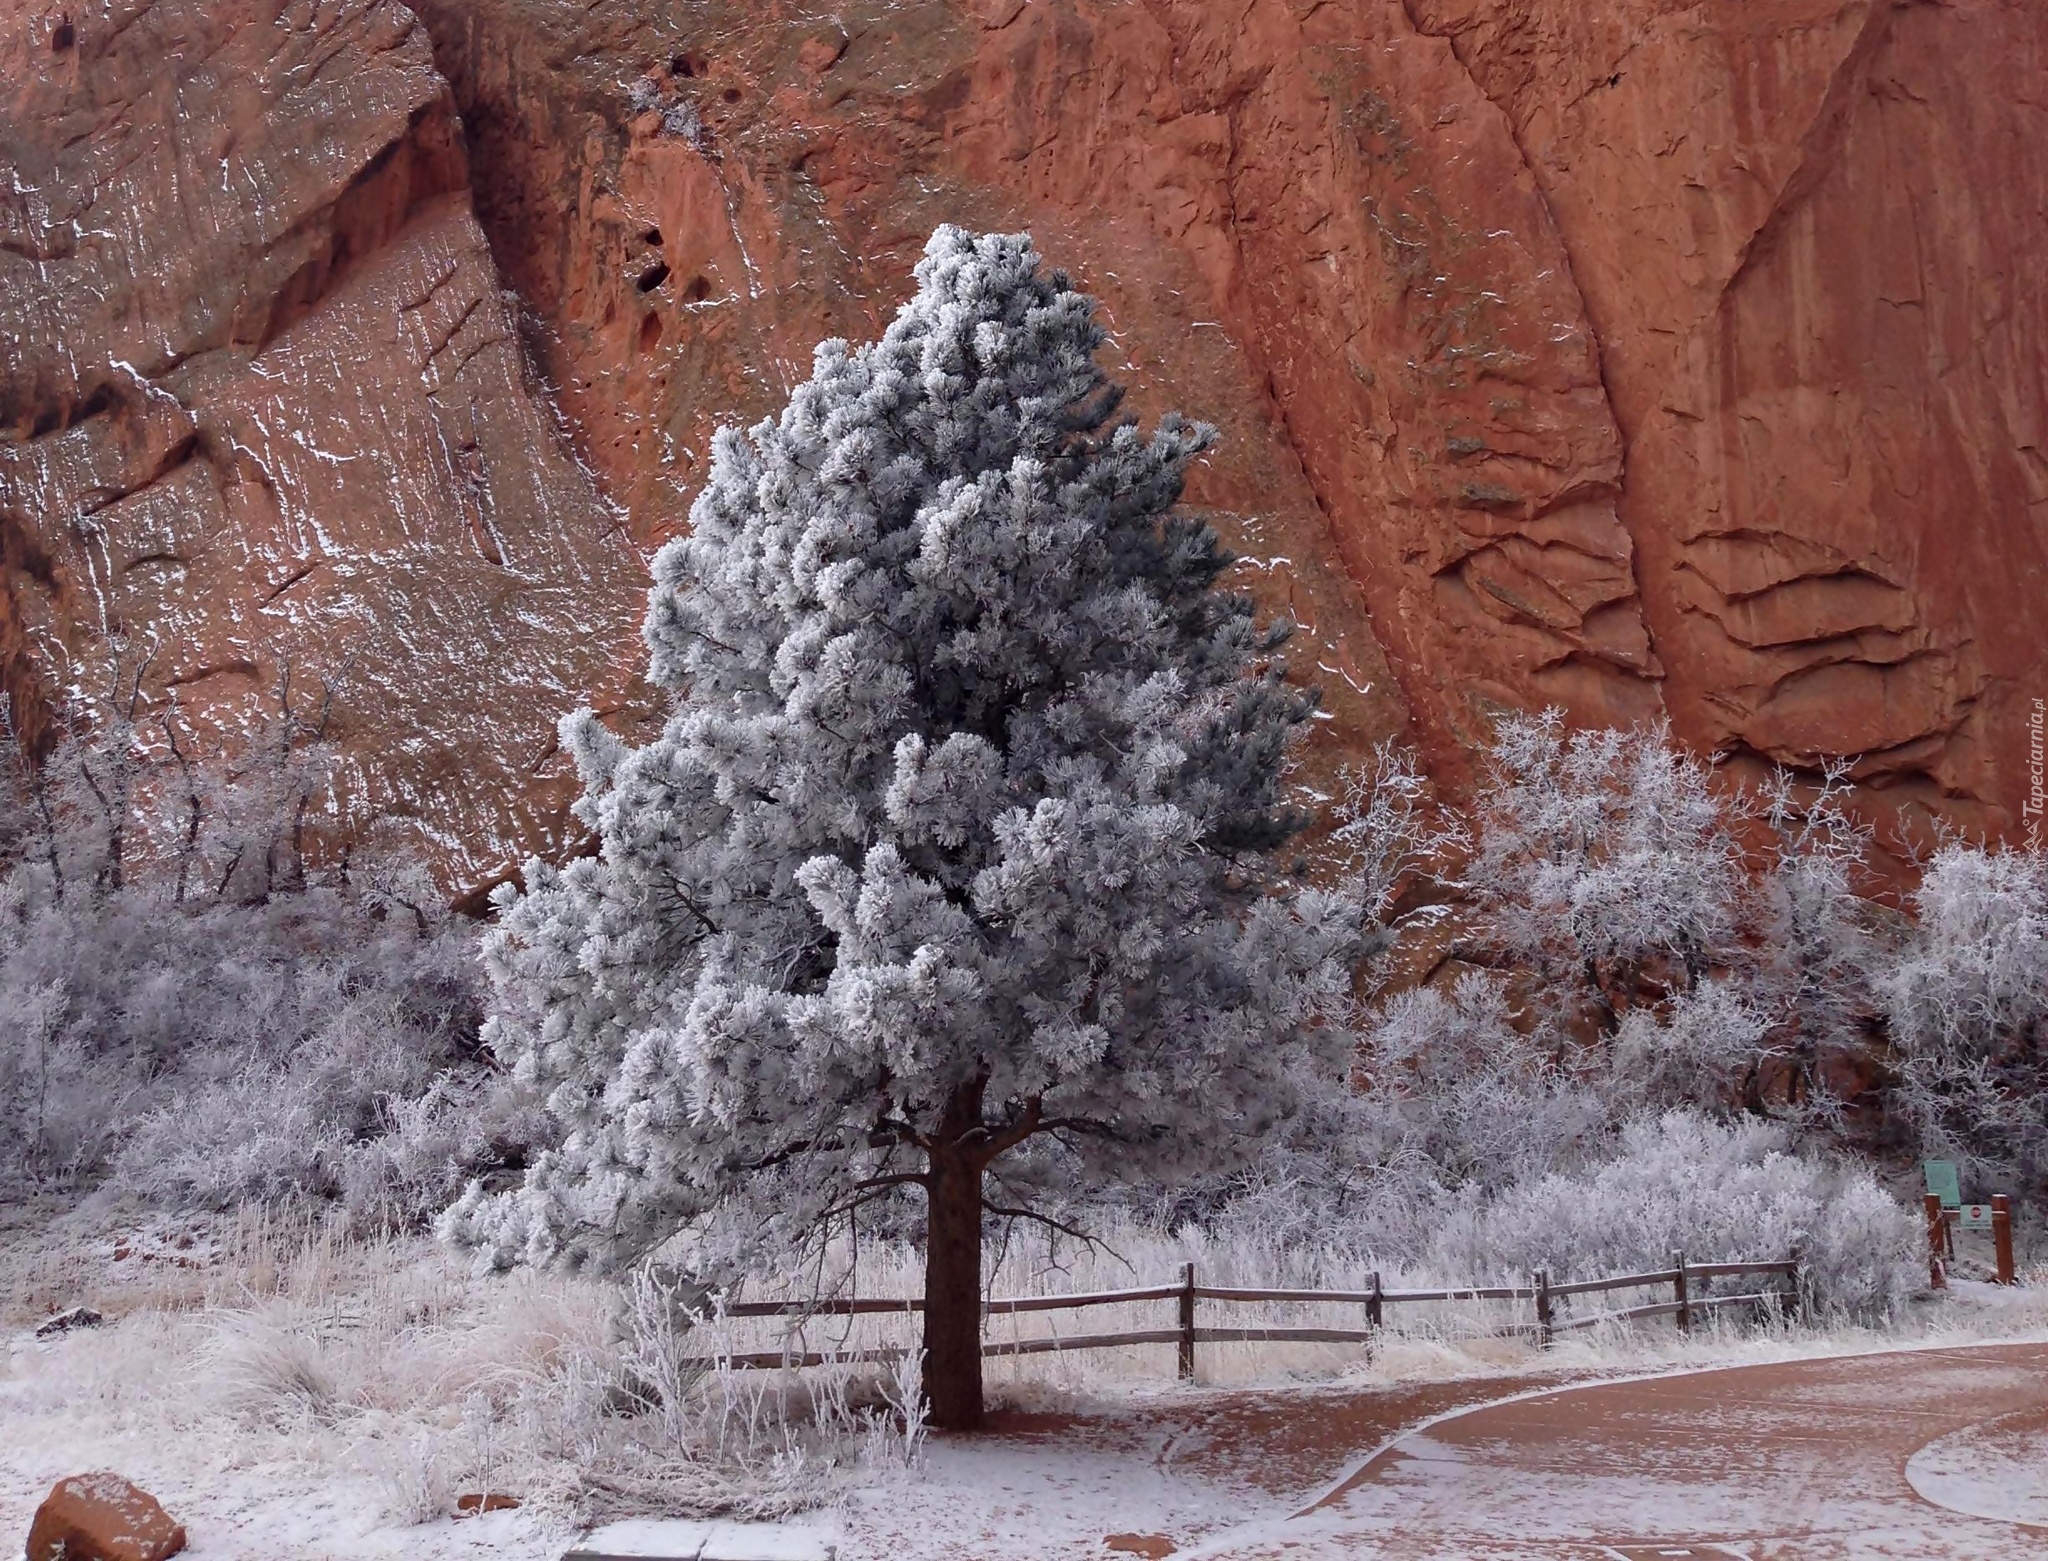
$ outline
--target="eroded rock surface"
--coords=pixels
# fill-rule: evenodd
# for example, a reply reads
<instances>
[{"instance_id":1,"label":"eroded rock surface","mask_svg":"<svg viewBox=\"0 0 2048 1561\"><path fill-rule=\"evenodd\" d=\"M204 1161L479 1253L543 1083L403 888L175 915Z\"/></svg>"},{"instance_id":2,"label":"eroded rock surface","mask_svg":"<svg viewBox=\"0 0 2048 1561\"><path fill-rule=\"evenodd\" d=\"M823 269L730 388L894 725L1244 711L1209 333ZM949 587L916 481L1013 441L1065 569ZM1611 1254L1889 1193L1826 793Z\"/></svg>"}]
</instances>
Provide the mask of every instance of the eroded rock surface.
<instances>
[{"instance_id":1,"label":"eroded rock surface","mask_svg":"<svg viewBox=\"0 0 2048 1561\"><path fill-rule=\"evenodd\" d=\"M275 727L284 709L337 750L336 822L345 833L373 827L427 854L452 889L489 879L524 851L559 839L566 779L551 761L555 716L584 698L620 701L643 578L639 561L527 377L508 302L467 197L466 160L451 100L414 14L386 0L276 5L130 0L104 11L0 10L0 74L9 84L0 148L13 176L0 204L0 524L7 566L0 629L9 691L31 737L55 717L134 712L140 738L156 754L232 749Z\"/></svg>"},{"instance_id":2,"label":"eroded rock surface","mask_svg":"<svg viewBox=\"0 0 2048 1561\"><path fill-rule=\"evenodd\" d=\"M1797 764L1856 754L1869 798L2013 833L2028 786L2027 715L2048 681L2048 272L2048 12L2023 0L1799 0L1767 10L1637 0L1411 1L1420 25L1445 39L1507 118L1553 213L1602 347L1609 396L1628 448L1620 514L1638 546L1645 611L1677 727L1695 742Z\"/></svg>"},{"instance_id":3,"label":"eroded rock surface","mask_svg":"<svg viewBox=\"0 0 2048 1561\"><path fill-rule=\"evenodd\" d=\"M2048 691L2042 272L2029 258L2048 249L2048 13L2021 0L1809 0L1768 11L1649 0L1035 1L822 8L421 0L472 133L484 221L507 276L557 328L543 351L588 450L649 541L675 526L719 415L771 408L819 334L873 332L933 220L1026 226L1105 297L1143 410L1176 404L1223 422L1227 437L1194 496L1222 511L1269 597L1303 616L1343 740L1408 729L1452 782L1495 709L1558 702L1587 722L1668 716L1695 746L1803 766L1857 755L1868 808L2013 833L2027 785L2026 710Z\"/></svg>"},{"instance_id":4,"label":"eroded rock surface","mask_svg":"<svg viewBox=\"0 0 2048 1561\"><path fill-rule=\"evenodd\" d=\"M1413 735L1453 786L1495 709L1561 703L1586 722L1668 716L1694 745L1804 766L1856 754L1868 806L2018 834L2031 700L2048 697L2048 326L2048 11L2029 0L1796 0L1766 8L1639 0L864 0L851 4L494 0L311 4L131 0L113 16L3 11L15 193L0 192L0 420L11 686L116 687L109 624L192 647L144 674L149 697L225 729L273 696L281 661L334 682L351 809L427 818L452 878L486 876L553 828L561 782L523 776L561 706L619 701L637 614L635 556L681 526L718 422L772 412L825 336L872 337L909 289L908 268L935 222L1023 228L1105 300L1117 363L1143 416L1178 406L1224 430L1192 493L1247 555L1246 583L1306 623L1300 654L1330 694L1327 760L1384 734ZM558 443L548 401L619 520Z\"/></svg>"}]
</instances>

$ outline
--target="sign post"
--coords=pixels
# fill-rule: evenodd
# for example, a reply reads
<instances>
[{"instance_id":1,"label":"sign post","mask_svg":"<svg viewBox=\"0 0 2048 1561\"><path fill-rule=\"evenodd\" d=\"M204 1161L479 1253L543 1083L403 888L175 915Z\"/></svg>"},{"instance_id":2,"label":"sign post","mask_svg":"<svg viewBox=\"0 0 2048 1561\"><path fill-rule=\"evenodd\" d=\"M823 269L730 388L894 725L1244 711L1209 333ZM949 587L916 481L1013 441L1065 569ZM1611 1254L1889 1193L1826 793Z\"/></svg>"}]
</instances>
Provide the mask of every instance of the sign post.
<instances>
[{"instance_id":1,"label":"sign post","mask_svg":"<svg viewBox=\"0 0 2048 1561\"><path fill-rule=\"evenodd\" d=\"M2016 1285L2010 1198L2003 1194L1994 1195L1989 1202L1965 1204L1949 1195L1956 1187L1955 1168L1949 1161L1928 1161L1924 1163L1928 1189L1923 1200L1928 1227L1930 1287L1936 1290L1946 1289L1946 1266L1954 1257L1954 1232L1988 1233L1993 1239L1997 1284Z\"/></svg>"},{"instance_id":2,"label":"sign post","mask_svg":"<svg viewBox=\"0 0 2048 1561\"><path fill-rule=\"evenodd\" d=\"M1991 1223L1996 1259L1997 1282L2002 1285L2016 1285L2016 1270L2014 1260L2010 1200L2007 1195L1994 1195L1991 1205Z\"/></svg>"},{"instance_id":3,"label":"sign post","mask_svg":"<svg viewBox=\"0 0 2048 1561\"><path fill-rule=\"evenodd\" d=\"M1930 1286L1937 1290L1946 1288L1945 1266L1955 1260L1953 1230L1950 1222L1950 1211L1959 1210L1961 1205L1959 1176L1955 1162L1941 1159L1930 1159L1922 1162L1926 1190L1925 1205L1929 1231Z\"/></svg>"},{"instance_id":4,"label":"sign post","mask_svg":"<svg viewBox=\"0 0 2048 1561\"><path fill-rule=\"evenodd\" d=\"M1944 1257L1946 1219L1939 1195L1931 1191L1924 1195L1924 1207L1927 1226L1929 1278L1931 1289L1938 1291L1946 1288Z\"/></svg>"}]
</instances>

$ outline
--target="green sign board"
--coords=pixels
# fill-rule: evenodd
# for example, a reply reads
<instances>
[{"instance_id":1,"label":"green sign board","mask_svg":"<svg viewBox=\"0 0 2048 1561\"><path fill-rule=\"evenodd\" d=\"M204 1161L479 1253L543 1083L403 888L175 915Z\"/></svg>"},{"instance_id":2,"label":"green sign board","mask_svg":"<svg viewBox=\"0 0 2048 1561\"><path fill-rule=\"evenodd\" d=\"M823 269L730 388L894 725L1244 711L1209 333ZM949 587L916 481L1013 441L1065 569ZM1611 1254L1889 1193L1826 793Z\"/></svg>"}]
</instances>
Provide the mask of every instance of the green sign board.
<instances>
[{"instance_id":1,"label":"green sign board","mask_svg":"<svg viewBox=\"0 0 2048 1561\"><path fill-rule=\"evenodd\" d=\"M1923 1164L1927 1192L1937 1197L1944 1208L1955 1208L1961 1205L1959 1182L1955 1163L1944 1160L1926 1160Z\"/></svg>"}]
</instances>

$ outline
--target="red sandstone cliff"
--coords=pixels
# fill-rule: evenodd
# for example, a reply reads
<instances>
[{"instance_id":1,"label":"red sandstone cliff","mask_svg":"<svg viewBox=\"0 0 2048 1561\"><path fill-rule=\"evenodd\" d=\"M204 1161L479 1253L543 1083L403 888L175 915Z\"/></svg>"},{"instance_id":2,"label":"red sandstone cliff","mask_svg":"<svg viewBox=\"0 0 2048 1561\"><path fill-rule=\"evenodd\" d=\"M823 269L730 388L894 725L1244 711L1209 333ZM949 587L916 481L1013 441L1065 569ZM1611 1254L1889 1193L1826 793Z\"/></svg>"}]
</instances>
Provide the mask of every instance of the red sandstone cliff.
<instances>
[{"instance_id":1,"label":"red sandstone cliff","mask_svg":"<svg viewBox=\"0 0 2048 1561\"><path fill-rule=\"evenodd\" d=\"M873 335L935 222L1023 228L1102 296L1141 411L1180 406L1226 433L1195 494L1241 544L1254 589L1303 618L1339 745L1406 730L1453 783L1493 708L1559 702L1589 722L1667 715L1693 744L1799 764L1855 753L1869 800L2014 834L2027 780L2026 709L2048 693L2048 10L2031 1L1696 0L864 0L857 4L524 0L118 0L111 6L0 4L0 536L6 681L31 710L142 678L145 706L220 733L258 718L288 663L297 689L329 686L349 817L398 814L458 884L484 878L556 828L563 779L544 761L558 708L625 697L641 550L682 522L715 423L772 410L824 335Z\"/></svg>"}]
</instances>

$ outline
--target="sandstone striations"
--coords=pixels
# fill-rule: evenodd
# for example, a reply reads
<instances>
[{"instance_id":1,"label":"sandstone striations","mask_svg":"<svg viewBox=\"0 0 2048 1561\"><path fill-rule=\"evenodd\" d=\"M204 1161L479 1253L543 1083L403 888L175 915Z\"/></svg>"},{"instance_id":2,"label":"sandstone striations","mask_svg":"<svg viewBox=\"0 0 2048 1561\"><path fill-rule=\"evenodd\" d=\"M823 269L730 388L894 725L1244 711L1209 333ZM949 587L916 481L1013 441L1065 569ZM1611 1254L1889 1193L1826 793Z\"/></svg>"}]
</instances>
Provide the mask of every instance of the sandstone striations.
<instances>
[{"instance_id":1,"label":"sandstone striations","mask_svg":"<svg viewBox=\"0 0 2048 1561\"><path fill-rule=\"evenodd\" d=\"M1329 754L1402 732L1453 786L1494 709L1560 703L1586 722L1670 716L1682 738L1757 763L1857 758L1868 806L2018 835L2028 780L2027 710L2048 692L2048 272L2048 12L2030 0L1797 0L1767 9L1658 0L1213 0L691 0L381 0L122 0L110 12L0 0L0 158L0 508L5 676L26 713L141 691L150 718L228 734L275 714L281 682L329 711L348 819L397 816L459 887L558 837L562 777L542 762L558 708L626 698L641 553L682 524L717 423L771 412L825 335L871 336L908 290L907 266L936 221L1023 228L1102 297L1137 411L1182 407L1225 432L1193 493L1246 555L1246 583L1305 622L1300 658L1330 693Z\"/></svg>"},{"instance_id":2,"label":"sandstone striations","mask_svg":"<svg viewBox=\"0 0 2048 1561\"><path fill-rule=\"evenodd\" d=\"M634 647L641 566L526 373L508 304L469 204L461 129L417 18L389 0L294 6L134 0L101 11L6 10L0 67L8 86L0 153L10 168L0 206L0 516L6 563L0 634L8 690L32 739L52 723L129 714L151 754L249 748L288 719L336 753L335 823L348 834L376 828L429 856L452 888L487 881L523 850L559 840L567 779L551 761L556 711L588 696L618 702Z\"/></svg>"}]
</instances>

